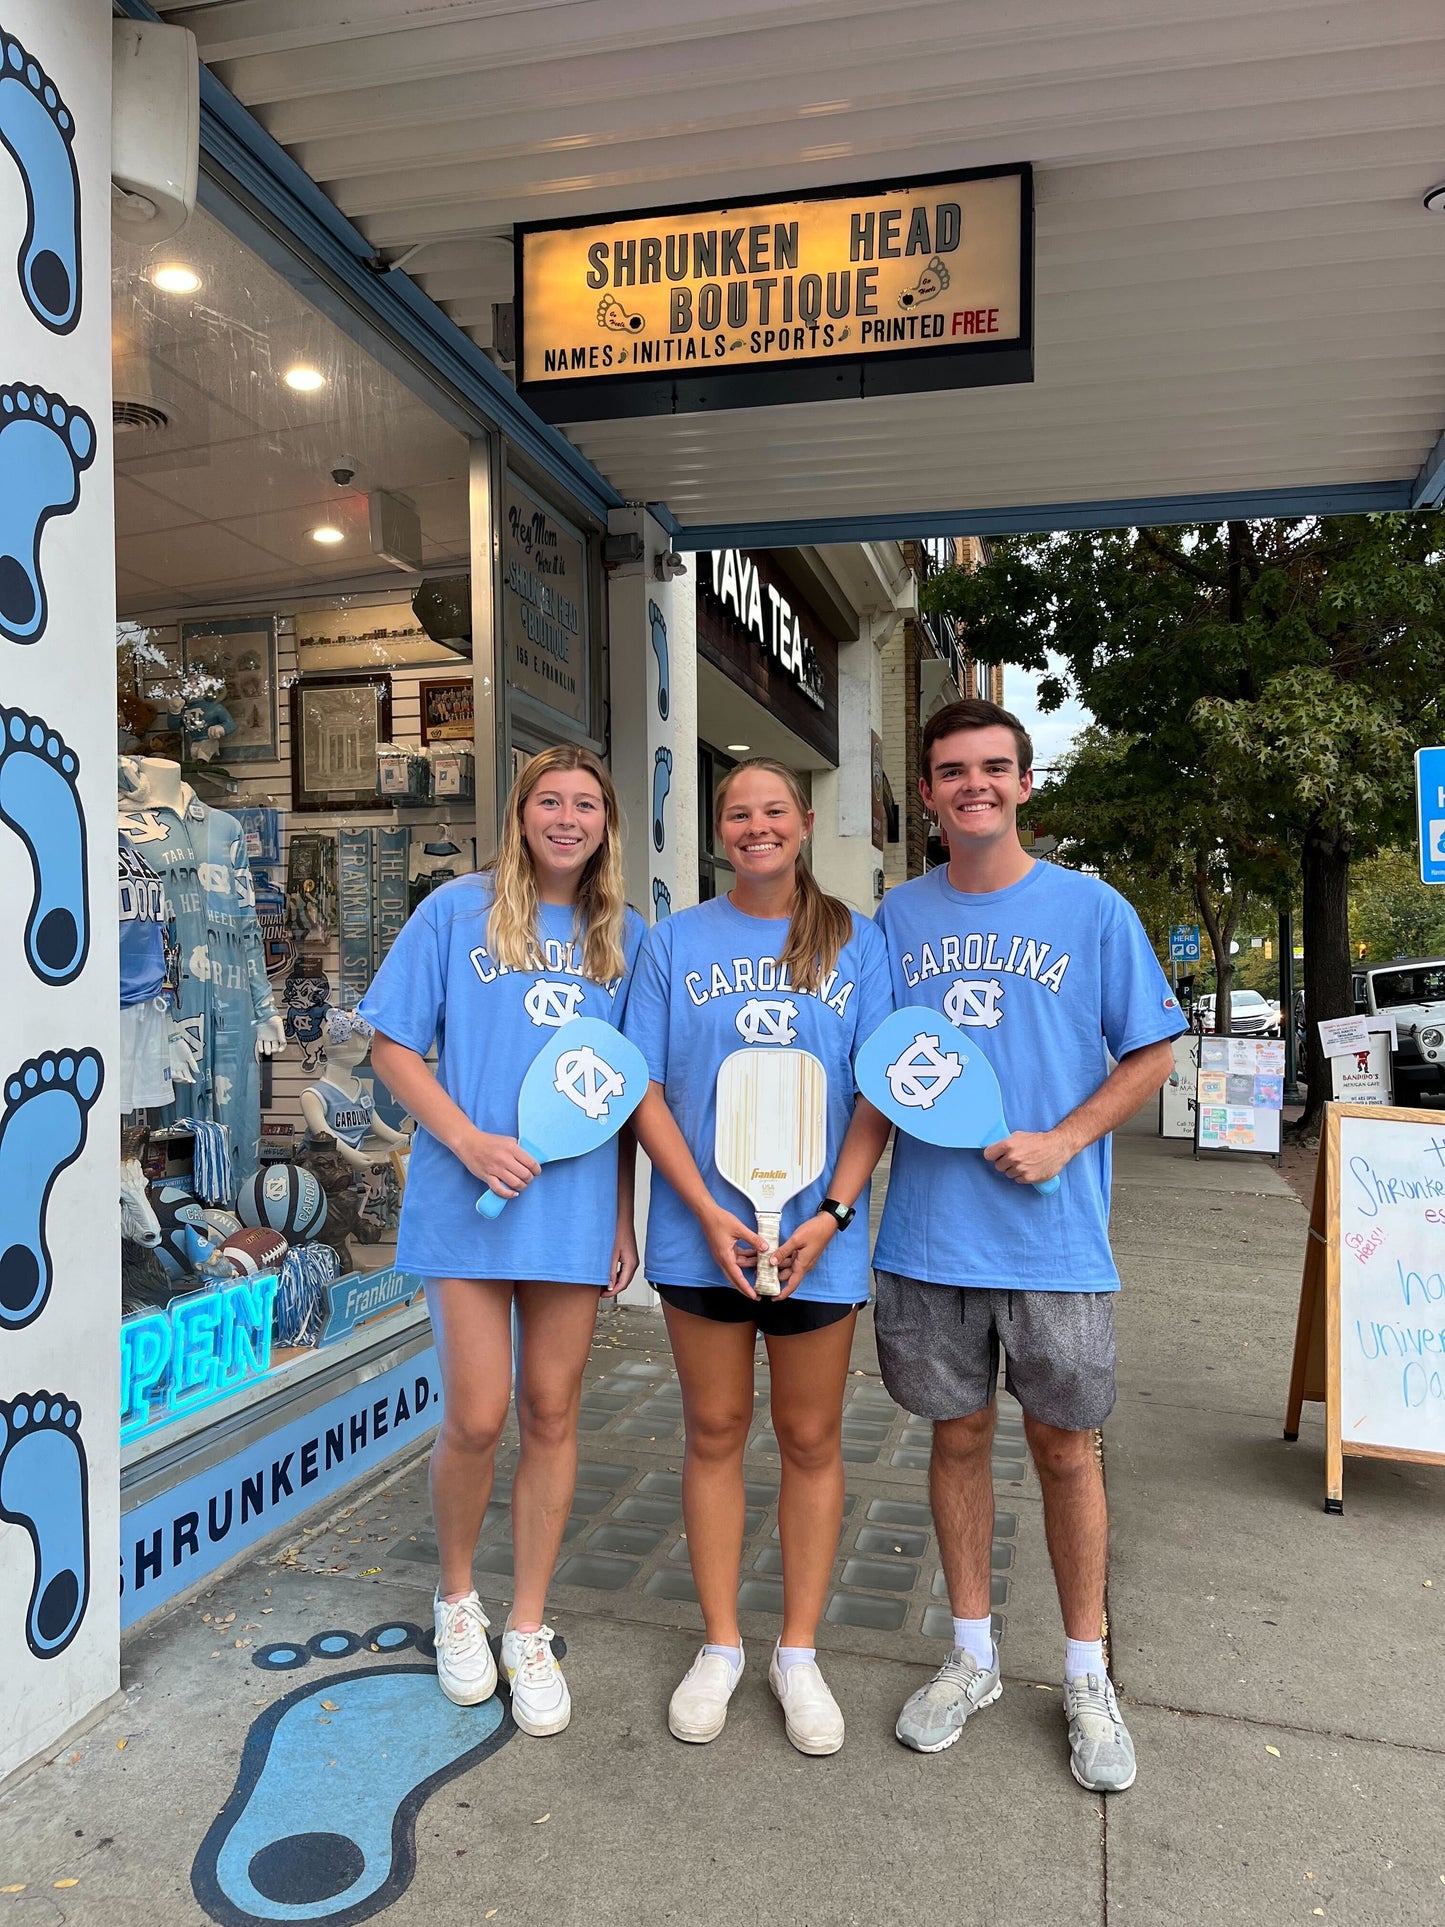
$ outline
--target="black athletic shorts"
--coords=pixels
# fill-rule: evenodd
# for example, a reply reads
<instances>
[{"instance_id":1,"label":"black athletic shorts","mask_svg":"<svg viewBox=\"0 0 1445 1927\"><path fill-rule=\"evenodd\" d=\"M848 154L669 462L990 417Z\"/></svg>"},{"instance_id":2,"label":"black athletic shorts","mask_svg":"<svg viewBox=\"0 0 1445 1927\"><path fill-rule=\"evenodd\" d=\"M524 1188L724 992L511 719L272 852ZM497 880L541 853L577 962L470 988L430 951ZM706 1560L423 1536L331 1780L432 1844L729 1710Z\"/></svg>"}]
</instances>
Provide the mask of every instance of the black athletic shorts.
<instances>
[{"instance_id":1,"label":"black athletic shorts","mask_svg":"<svg viewBox=\"0 0 1445 1927\"><path fill-rule=\"evenodd\" d=\"M859 1309L861 1305L808 1300L790 1297L780 1300L750 1299L731 1287L700 1287L653 1284L663 1301L676 1309L715 1322L734 1324L752 1323L763 1335L793 1335L826 1328Z\"/></svg>"}]
</instances>

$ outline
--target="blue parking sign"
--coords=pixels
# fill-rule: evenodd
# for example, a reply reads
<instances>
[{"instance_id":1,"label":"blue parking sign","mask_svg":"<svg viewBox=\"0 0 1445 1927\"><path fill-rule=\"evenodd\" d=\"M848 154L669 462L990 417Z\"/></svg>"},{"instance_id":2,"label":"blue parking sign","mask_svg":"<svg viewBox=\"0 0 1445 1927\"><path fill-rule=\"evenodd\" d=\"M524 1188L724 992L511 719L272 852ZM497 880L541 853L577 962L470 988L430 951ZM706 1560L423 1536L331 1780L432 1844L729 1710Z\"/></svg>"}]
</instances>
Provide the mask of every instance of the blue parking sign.
<instances>
[{"instance_id":1,"label":"blue parking sign","mask_svg":"<svg viewBox=\"0 0 1445 1927\"><path fill-rule=\"evenodd\" d=\"M1170 930L1170 961L1185 961L1196 962L1200 960L1200 934L1198 926L1173 926Z\"/></svg>"},{"instance_id":2,"label":"blue parking sign","mask_svg":"<svg viewBox=\"0 0 1445 1927\"><path fill-rule=\"evenodd\" d=\"M1415 757L1420 847L1420 875L1426 884L1445 884L1445 745L1419 749Z\"/></svg>"}]
</instances>

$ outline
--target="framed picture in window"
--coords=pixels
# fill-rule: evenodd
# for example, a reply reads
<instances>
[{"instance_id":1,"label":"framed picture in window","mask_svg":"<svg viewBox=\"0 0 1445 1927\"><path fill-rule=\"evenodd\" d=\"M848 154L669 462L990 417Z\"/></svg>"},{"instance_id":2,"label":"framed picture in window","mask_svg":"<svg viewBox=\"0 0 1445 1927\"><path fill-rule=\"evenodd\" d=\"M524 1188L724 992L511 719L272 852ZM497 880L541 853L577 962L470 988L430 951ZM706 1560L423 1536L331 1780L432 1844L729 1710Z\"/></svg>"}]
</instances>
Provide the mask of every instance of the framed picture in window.
<instances>
[{"instance_id":1,"label":"framed picture in window","mask_svg":"<svg viewBox=\"0 0 1445 1927\"><path fill-rule=\"evenodd\" d=\"M221 706L234 726L218 742L216 759L222 763L278 760L277 657L276 629L273 617L248 617L208 622L182 622L180 630L181 656L180 686L188 700ZM217 726L225 727L224 721L216 715Z\"/></svg>"},{"instance_id":2,"label":"framed picture in window","mask_svg":"<svg viewBox=\"0 0 1445 1927\"><path fill-rule=\"evenodd\" d=\"M377 793L377 745L390 740L392 721L391 679L386 674L299 678L290 687L292 800L295 811L326 812L390 808L389 801Z\"/></svg>"},{"instance_id":3,"label":"framed picture in window","mask_svg":"<svg viewBox=\"0 0 1445 1927\"><path fill-rule=\"evenodd\" d=\"M469 679L422 681L419 686L421 740L423 744L448 741L471 741L475 735L473 685Z\"/></svg>"}]
</instances>

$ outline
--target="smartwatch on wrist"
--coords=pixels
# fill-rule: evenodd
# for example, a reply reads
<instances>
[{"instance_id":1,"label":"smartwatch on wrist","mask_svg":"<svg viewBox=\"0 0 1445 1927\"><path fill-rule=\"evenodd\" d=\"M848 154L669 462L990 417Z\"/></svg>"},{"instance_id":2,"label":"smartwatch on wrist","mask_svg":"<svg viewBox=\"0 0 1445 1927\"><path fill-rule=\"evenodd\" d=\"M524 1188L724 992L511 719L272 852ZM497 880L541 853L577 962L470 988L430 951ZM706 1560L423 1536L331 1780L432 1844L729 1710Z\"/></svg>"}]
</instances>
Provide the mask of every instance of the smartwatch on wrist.
<instances>
[{"instance_id":1,"label":"smartwatch on wrist","mask_svg":"<svg viewBox=\"0 0 1445 1927\"><path fill-rule=\"evenodd\" d=\"M846 1229L853 1220L856 1214L855 1207L845 1205L832 1198L825 1198L818 1207L819 1213L831 1216L840 1230Z\"/></svg>"}]
</instances>

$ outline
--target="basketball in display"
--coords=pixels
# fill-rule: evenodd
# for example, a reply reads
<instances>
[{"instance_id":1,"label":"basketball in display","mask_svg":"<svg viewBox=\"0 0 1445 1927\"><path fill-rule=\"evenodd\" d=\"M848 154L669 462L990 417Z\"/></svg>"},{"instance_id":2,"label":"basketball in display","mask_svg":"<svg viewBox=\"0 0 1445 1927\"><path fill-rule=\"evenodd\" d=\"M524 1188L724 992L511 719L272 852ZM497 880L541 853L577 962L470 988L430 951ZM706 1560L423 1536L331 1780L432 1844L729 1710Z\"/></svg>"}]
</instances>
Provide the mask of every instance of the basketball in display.
<instances>
[{"instance_id":1,"label":"basketball in display","mask_svg":"<svg viewBox=\"0 0 1445 1927\"><path fill-rule=\"evenodd\" d=\"M290 1243L299 1243L316 1236L325 1224L327 1207L325 1194L313 1173L297 1164L282 1163L263 1167L241 1185L235 1208L245 1226L266 1227L281 1233Z\"/></svg>"},{"instance_id":2,"label":"basketball in display","mask_svg":"<svg viewBox=\"0 0 1445 1927\"><path fill-rule=\"evenodd\" d=\"M189 1273L192 1267L185 1234L187 1226L197 1226L203 1222L204 1207L184 1183L174 1178L151 1182L147 1187L147 1199L159 1225L162 1238L156 1252L168 1274L174 1279Z\"/></svg>"},{"instance_id":3,"label":"basketball in display","mask_svg":"<svg viewBox=\"0 0 1445 1927\"><path fill-rule=\"evenodd\" d=\"M226 1238L219 1247L216 1256L230 1265L239 1277L277 1269L286 1257L289 1247L284 1237L267 1227L246 1227Z\"/></svg>"}]
</instances>

